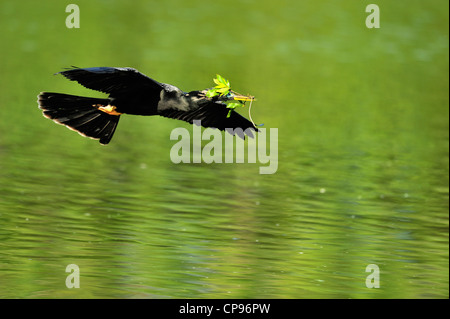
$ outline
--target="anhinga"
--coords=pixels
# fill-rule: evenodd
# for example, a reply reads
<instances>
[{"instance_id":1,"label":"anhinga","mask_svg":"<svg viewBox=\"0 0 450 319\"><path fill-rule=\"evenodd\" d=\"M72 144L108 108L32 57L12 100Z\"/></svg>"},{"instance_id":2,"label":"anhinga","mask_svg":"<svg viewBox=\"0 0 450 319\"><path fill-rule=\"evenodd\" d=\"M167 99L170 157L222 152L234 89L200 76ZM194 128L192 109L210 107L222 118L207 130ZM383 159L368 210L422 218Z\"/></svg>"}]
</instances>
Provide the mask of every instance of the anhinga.
<instances>
[{"instance_id":1,"label":"anhinga","mask_svg":"<svg viewBox=\"0 0 450 319\"><path fill-rule=\"evenodd\" d=\"M108 98L95 98L56 93L43 92L39 94L38 99L39 108L43 110L44 116L77 132L84 136L99 140L100 144L108 144L113 136L121 114L146 115L157 115L185 121L191 123L195 120L201 120L201 125L205 127L211 127L223 130L227 128L234 130L240 128L245 131L247 135L252 136L251 130L258 131L252 122L235 112L230 113L224 102L231 100L244 101L251 101L253 97L244 96L231 91L227 94L210 97L206 96L208 89L186 93L172 85L158 82L132 68L98 67L91 68L74 68L58 73L70 80L75 81L87 88L109 94Z\"/></svg>"}]
</instances>

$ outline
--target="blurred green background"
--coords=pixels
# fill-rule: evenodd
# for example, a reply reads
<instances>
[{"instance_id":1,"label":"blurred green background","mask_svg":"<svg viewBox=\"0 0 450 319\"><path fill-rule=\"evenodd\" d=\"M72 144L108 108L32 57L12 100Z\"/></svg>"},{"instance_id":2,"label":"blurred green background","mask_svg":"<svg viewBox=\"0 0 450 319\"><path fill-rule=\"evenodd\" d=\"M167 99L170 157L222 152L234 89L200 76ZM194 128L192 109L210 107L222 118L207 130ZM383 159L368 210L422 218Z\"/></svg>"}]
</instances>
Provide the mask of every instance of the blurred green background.
<instances>
[{"instance_id":1,"label":"blurred green background","mask_svg":"<svg viewBox=\"0 0 450 319\"><path fill-rule=\"evenodd\" d=\"M448 298L449 108L448 1L362 1L358 0L294 1L75 1L80 9L80 29L69 29L65 26L67 1L0 1L0 298ZM89 96L104 96L53 74L73 65L81 67L108 66L134 67L158 81L173 84L186 91L210 87L216 72L228 78L236 90L258 97L252 108L253 119L267 128L278 128L278 171L272 175L259 175L260 164L173 164L168 156L174 142L168 139L174 127L192 128L189 124L159 117L123 116L111 144L104 146L43 118L35 99L41 90ZM373 2L380 7L381 28L367 29L365 6ZM78 264L81 276L81 288L66 289L66 265ZM367 289L365 268L371 263L380 267L380 288Z\"/></svg>"}]
</instances>

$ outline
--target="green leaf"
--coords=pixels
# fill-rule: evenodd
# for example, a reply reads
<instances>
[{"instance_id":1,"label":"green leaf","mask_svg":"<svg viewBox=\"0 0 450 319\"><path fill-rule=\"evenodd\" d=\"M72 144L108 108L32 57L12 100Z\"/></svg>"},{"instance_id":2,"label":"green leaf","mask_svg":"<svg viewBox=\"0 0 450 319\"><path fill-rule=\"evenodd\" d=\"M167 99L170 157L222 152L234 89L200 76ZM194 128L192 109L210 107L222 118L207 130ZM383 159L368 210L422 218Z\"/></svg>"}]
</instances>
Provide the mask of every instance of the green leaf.
<instances>
[{"instance_id":1,"label":"green leaf","mask_svg":"<svg viewBox=\"0 0 450 319\"><path fill-rule=\"evenodd\" d=\"M221 94L219 95L227 95L229 91L229 89L227 88L219 88L215 90L219 93Z\"/></svg>"},{"instance_id":2,"label":"green leaf","mask_svg":"<svg viewBox=\"0 0 450 319\"><path fill-rule=\"evenodd\" d=\"M205 95L207 96L205 97L211 98L215 96L219 95L219 91L218 93L215 89L211 89L207 91Z\"/></svg>"},{"instance_id":3,"label":"green leaf","mask_svg":"<svg viewBox=\"0 0 450 319\"><path fill-rule=\"evenodd\" d=\"M213 80L216 85L216 88L226 88L230 89L230 82L221 76L222 75L216 74L216 78L214 79Z\"/></svg>"},{"instance_id":4,"label":"green leaf","mask_svg":"<svg viewBox=\"0 0 450 319\"><path fill-rule=\"evenodd\" d=\"M217 89L221 89L228 90L230 89L222 84L220 84L214 87Z\"/></svg>"},{"instance_id":5,"label":"green leaf","mask_svg":"<svg viewBox=\"0 0 450 319\"><path fill-rule=\"evenodd\" d=\"M217 86L218 86L222 85L220 81L217 79L213 79L213 80L216 85Z\"/></svg>"},{"instance_id":6,"label":"green leaf","mask_svg":"<svg viewBox=\"0 0 450 319\"><path fill-rule=\"evenodd\" d=\"M226 80L221 76L221 75L217 74L217 78L218 82L223 84L223 85L227 86Z\"/></svg>"},{"instance_id":7,"label":"green leaf","mask_svg":"<svg viewBox=\"0 0 450 319\"><path fill-rule=\"evenodd\" d=\"M226 107L231 109L235 109L236 107L241 106L241 103L230 102L232 103L228 103Z\"/></svg>"}]
</instances>

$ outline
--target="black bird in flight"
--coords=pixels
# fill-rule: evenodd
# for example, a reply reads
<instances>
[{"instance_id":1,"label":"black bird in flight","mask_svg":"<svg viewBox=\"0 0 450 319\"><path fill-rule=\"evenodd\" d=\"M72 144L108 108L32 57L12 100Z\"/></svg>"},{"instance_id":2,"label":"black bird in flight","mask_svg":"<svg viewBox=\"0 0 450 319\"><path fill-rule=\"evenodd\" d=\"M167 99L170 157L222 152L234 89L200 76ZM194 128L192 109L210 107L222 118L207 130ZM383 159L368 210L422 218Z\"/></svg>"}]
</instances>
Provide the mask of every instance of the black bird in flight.
<instances>
[{"instance_id":1,"label":"black bird in flight","mask_svg":"<svg viewBox=\"0 0 450 319\"><path fill-rule=\"evenodd\" d=\"M229 100L250 101L254 98L236 94L233 90L228 95L209 97L205 96L208 89L186 93L172 85L158 82L132 68L98 67L91 68L73 68L56 74L61 74L70 80L75 81L87 88L109 94L108 98L93 98L57 93L41 92L38 97L39 108L43 110L44 116L75 131L84 136L99 140L100 144L109 144L122 114L145 115L158 115L191 123L195 120L200 120L202 126L215 128L228 131L233 135L235 129L240 128L249 136L253 137L251 130L258 131L252 122L237 113L233 112L227 117L229 110L224 102ZM237 136L244 137L237 129L236 131Z\"/></svg>"}]
</instances>

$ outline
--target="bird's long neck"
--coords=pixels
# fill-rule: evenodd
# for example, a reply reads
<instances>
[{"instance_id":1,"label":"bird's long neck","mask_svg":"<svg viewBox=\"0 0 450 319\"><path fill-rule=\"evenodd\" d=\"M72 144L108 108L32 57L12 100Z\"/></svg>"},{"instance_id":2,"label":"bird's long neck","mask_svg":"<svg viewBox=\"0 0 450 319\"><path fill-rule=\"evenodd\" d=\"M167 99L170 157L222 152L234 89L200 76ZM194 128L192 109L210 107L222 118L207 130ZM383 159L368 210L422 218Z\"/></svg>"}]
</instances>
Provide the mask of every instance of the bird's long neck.
<instances>
[{"instance_id":1,"label":"bird's long neck","mask_svg":"<svg viewBox=\"0 0 450 319\"><path fill-rule=\"evenodd\" d=\"M181 111L189 111L193 106L188 96L178 88L172 86L172 90L168 91L163 89L160 93L160 100L157 107L158 112L170 109Z\"/></svg>"}]
</instances>

